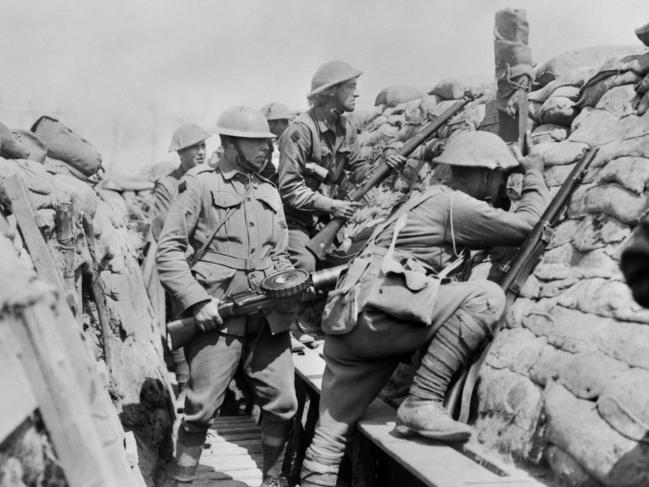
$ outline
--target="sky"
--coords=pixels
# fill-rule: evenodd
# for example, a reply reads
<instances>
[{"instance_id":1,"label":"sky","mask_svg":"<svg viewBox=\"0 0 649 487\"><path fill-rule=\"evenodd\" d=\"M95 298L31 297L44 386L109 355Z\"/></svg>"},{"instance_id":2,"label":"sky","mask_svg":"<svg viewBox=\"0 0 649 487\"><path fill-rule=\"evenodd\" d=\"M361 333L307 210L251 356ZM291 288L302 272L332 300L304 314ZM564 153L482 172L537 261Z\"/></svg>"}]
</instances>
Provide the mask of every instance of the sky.
<instances>
[{"instance_id":1,"label":"sky","mask_svg":"<svg viewBox=\"0 0 649 487\"><path fill-rule=\"evenodd\" d=\"M98 147L108 171L120 174L135 174L157 162L178 160L166 151L175 127L191 121L211 129L222 111L234 105L260 107L269 101L281 101L296 110L305 110L311 77L319 65L330 60L345 60L365 73L360 77L358 108L370 108L381 88L393 84L409 84L433 87L438 80L453 76L494 74L493 27L495 11L507 7L525 9L530 26L530 45L535 62L542 63L564 51L590 46L610 44L641 45L633 31L649 21L649 1L645 0L331 0L2 0L0 19L0 64L4 76L0 88L0 121L12 128L28 128L43 113L56 117ZM212 151L219 142L214 136L207 145Z\"/></svg>"}]
</instances>

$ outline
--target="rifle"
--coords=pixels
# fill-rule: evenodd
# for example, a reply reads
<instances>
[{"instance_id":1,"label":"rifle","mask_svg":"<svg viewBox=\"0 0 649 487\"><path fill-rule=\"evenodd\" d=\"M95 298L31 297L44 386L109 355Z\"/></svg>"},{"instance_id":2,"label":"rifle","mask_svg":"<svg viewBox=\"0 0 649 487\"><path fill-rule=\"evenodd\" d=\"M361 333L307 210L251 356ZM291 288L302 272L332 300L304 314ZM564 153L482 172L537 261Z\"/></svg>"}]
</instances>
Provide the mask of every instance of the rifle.
<instances>
[{"instance_id":1,"label":"rifle","mask_svg":"<svg viewBox=\"0 0 649 487\"><path fill-rule=\"evenodd\" d=\"M435 132L451 118L466 106L473 98L467 95L446 110L438 117L423 127L421 131L406 142L399 151L398 154L405 157L409 156L415 149ZM337 234L346 222L345 218L339 217L332 220L321 230L306 244L306 248L313 253L316 258L321 261L325 259L328 252L335 239ZM362 186L354 191L349 198L350 201L360 201L369 190L378 185L389 176L392 170L384 161L379 166Z\"/></svg>"},{"instance_id":2,"label":"rifle","mask_svg":"<svg viewBox=\"0 0 649 487\"><path fill-rule=\"evenodd\" d=\"M573 192L582 181L597 153L598 149L590 148L586 153L576 164L520 248L518 253L511 262L504 264L500 268L505 274L500 284L506 295L506 306L503 316L496 326L493 335L494 337L505 325L507 313L515 298L519 296L521 288L539 261L553 234L553 226L557 223ZM452 414L457 411L459 402L459 420L468 423L472 409L472 402L480 369L490 349L492 341L483 347L481 352L475 355L472 363L463 369L458 375L446 398L446 408Z\"/></svg>"},{"instance_id":3,"label":"rifle","mask_svg":"<svg viewBox=\"0 0 649 487\"><path fill-rule=\"evenodd\" d=\"M277 272L264 279L258 288L230 296L218 306L219 315L224 320L234 316L243 316L260 313L279 304L283 301L296 299L312 293L321 294L334 288L341 273L347 268L347 264L331 268L309 274L305 271L297 269ZM193 317L189 317L167 323L168 343L171 350L176 350L181 347L194 337L200 330L196 324Z\"/></svg>"}]
</instances>

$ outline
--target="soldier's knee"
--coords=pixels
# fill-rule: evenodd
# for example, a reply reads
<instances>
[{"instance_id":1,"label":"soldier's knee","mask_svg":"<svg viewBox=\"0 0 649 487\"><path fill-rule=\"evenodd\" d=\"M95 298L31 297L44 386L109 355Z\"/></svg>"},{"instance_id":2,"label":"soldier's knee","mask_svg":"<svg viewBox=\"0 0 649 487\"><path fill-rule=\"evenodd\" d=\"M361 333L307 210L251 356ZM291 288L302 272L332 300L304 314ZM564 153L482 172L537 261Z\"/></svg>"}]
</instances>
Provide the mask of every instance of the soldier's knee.
<instances>
[{"instance_id":1,"label":"soldier's knee","mask_svg":"<svg viewBox=\"0 0 649 487\"><path fill-rule=\"evenodd\" d=\"M471 281L474 290L462 306L463 310L467 312L478 320L490 327L494 323L500 319L505 309L506 298L504 292L498 285L491 281L483 280L485 281Z\"/></svg>"}]
</instances>

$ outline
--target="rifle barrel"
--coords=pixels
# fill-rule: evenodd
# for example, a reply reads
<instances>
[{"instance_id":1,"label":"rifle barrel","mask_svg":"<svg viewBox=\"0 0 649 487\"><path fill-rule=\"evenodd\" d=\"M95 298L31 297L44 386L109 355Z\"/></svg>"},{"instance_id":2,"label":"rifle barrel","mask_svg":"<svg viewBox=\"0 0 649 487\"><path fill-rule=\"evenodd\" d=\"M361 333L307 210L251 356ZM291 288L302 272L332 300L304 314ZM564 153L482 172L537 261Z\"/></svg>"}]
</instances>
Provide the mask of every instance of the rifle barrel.
<instances>
[{"instance_id":1,"label":"rifle barrel","mask_svg":"<svg viewBox=\"0 0 649 487\"><path fill-rule=\"evenodd\" d=\"M438 117L427 124L414 136L407 141L397 153L404 157L408 156L422 143L451 118L469 103L473 98L467 96L452 105ZM306 244L306 248L313 253L318 260L324 260L339 230L344 226L346 219L341 217L333 219ZM392 170L385 162L382 162L363 185L350 194L349 201L360 201L370 189L377 186L388 177Z\"/></svg>"}]
</instances>

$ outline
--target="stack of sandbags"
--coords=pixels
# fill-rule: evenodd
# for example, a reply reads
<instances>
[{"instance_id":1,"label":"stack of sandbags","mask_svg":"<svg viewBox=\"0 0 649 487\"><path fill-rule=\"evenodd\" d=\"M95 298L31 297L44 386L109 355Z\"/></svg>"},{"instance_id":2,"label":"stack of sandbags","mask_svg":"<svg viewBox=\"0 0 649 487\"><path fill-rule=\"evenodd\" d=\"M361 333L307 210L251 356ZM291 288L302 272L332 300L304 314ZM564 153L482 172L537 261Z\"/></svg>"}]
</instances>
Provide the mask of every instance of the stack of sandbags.
<instances>
[{"instance_id":1,"label":"stack of sandbags","mask_svg":"<svg viewBox=\"0 0 649 487\"><path fill-rule=\"evenodd\" d=\"M595 105L601 96L612 87L635 83L638 79L637 72L643 70L641 58L647 50L638 46L596 46L567 52L555 57L535 69L535 88L529 95L529 113L536 126L532 134L533 140L538 143L564 140L570 132L571 123L581 108Z\"/></svg>"},{"instance_id":2,"label":"stack of sandbags","mask_svg":"<svg viewBox=\"0 0 649 487\"><path fill-rule=\"evenodd\" d=\"M493 130L497 124L494 102L495 92L495 81L478 75L461 78L450 78L439 82L431 93L437 92L445 97L456 95L457 99L445 99L437 94L429 94L413 89L408 92L419 97L394 105L386 104L378 105L358 119L362 122L359 126L361 131L358 137L362 157L373 167L386 156L396 152L427 123L439 116L455 104L466 92L477 97L438 131L436 135L412 153L401 175L390 178L381 187L371 191L365 198L371 208L366 211L360 210L348 223L342 233L344 237L343 246L350 245L350 241L370 223L385 217L395 205L403 199L412 188L419 190L443 178L443 170L435 170L432 161L450 135L459 130ZM381 91L377 100L395 100L392 86ZM343 185L343 191L353 191L353 185ZM364 167L364 174L369 171Z\"/></svg>"},{"instance_id":3,"label":"stack of sandbags","mask_svg":"<svg viewBox=\"0 0 649 487\"><path fill-rule=\"evenodd\" d=\"M640 75L634 68L644 62L641 56L622 57L616 64L607 63L582 86L582 100L590 100L573 121L570 135L561 142L546 141L538 147L544 157L546 182L555 192L589 145L600 149L584 180L571 199L565 218L558 226L541 261L530 276L507 317L507 328L498 334L481 373L478 437L489 446L522 459L545 462L566 485L599 485L620 487L649 485L649 352L649 311L636 305L619 271L619 255L634 225L647 210L649 173L649 116L636 113L634 84ZM604 92L592 95L606 79L626 76L624 84L610 83ZM574 78L582 78L578 70Z\"/></svg>"}]
</instances>

